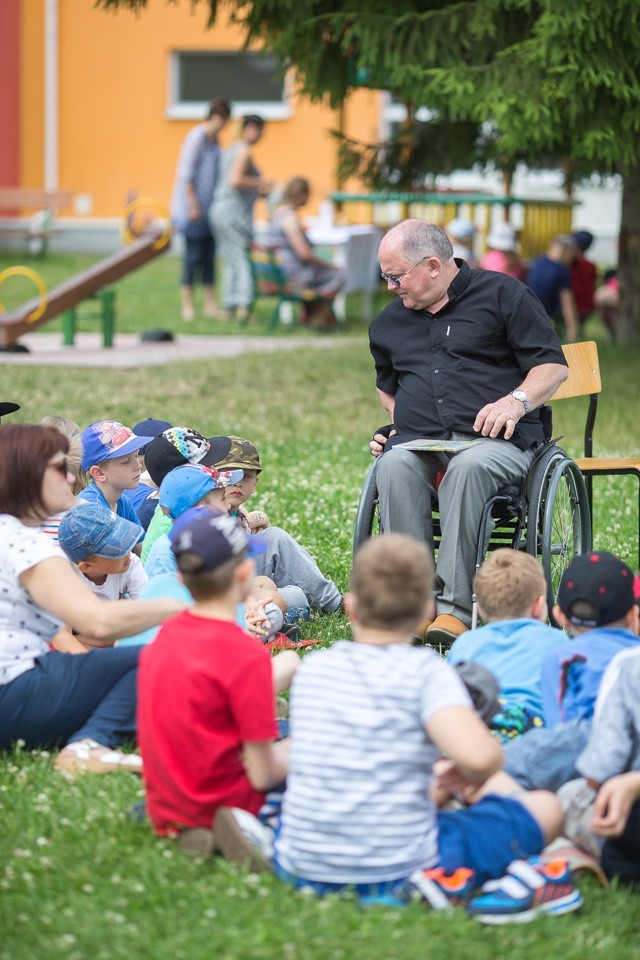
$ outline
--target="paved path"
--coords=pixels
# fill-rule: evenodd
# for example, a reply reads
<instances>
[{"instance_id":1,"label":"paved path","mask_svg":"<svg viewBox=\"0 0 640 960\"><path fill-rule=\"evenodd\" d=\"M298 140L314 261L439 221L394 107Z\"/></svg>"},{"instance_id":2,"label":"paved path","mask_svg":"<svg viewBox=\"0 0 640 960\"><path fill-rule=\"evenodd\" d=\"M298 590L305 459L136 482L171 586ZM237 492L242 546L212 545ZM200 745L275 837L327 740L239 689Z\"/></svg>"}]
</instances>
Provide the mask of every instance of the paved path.
<instances>
[{"instance_id":1,"label":"paved path","mask_svg":"<svg viewBox=\"0 0 640 960\"><path fill-rule=\"evenodd\" d=\"M160 366L173 361L237 356L246 352L270 353L277 351L291 351L303 348L328 349L364 341L360 338L336 334L313 336L277 337L273 336L201 336L179 335L174 342L164 343L142 342L136 334L115 334L113 348L103 348L100 333L77 333L74 346L63 346L61 333L34 333L21 336L20 341L32 351L28 353L0 352L0 365L57 366L96 368L132 368L148 366Z\"/></svg>"}]
</instances>

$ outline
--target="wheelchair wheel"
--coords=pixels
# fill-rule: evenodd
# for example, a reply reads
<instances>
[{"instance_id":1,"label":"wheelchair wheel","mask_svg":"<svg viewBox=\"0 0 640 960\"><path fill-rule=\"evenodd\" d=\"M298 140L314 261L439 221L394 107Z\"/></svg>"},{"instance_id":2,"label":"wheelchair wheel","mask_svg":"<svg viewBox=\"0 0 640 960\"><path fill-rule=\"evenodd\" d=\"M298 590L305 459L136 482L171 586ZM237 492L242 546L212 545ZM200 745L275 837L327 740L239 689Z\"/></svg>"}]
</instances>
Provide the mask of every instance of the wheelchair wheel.
<instances>
[{"instance_id":1,"label":"wheelchair wheel","mask_svg":"<svg viewBox=\"0 0 640 960\"><path fill-rule=\"evenodd\" d=\"M359 546L369 537L377 535L381 532L377 483L376 477L378 460L376 459L371 465L367 473L359 501L355 524L353 544L353 551L354 555Z\"/></svg>"},{"instance_id":2,"label":"wheelchair wheel","mask_svg":"<svg viewBox=\"0 0 640 960\"><path fill-rule=\"evenodd\" d=\"M526 548L529 553L540 558L547 582L547 596L550 617L562 575L574 556L588 551L591 547L591 524L587 493L583 477L576 463L560 447L551 447L534 467L531 477L528 496L529 503Z\"/></svg>"}]
</instances>

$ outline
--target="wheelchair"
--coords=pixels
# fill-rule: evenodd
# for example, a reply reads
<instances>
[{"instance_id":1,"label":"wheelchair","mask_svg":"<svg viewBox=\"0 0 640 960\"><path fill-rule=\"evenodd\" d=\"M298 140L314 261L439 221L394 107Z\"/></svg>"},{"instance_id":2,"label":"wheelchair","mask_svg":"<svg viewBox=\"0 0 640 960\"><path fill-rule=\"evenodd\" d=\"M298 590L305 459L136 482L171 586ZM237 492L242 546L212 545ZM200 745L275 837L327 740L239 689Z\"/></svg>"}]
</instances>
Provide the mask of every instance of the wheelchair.
<instances>
[{"instance_id":1,"label":"wheelchair","mask_svg":"<svg viewBox=\"0 0 640 960\"><path fill-rule=\"evenodd\" d=\"M475 570L479 569L488 552L503 547L526 551L540 561L546 578L549 615L552 624L556 625L551 612L556 599L561 577L573 557L591 549L591 521L588 496L583 476L575 461L552 439L548 439L537 449L529 471L520 482L501 487L484 505L478 529ZM354 552L368 538L382 533L376 477L378 459L369 468L360 497L356 517L353 545ZM433 528L435 556L441 539L437 504L434 504ZM546 408L546 426L550 435L550 409Z\"/></svg>"}]
</instances>

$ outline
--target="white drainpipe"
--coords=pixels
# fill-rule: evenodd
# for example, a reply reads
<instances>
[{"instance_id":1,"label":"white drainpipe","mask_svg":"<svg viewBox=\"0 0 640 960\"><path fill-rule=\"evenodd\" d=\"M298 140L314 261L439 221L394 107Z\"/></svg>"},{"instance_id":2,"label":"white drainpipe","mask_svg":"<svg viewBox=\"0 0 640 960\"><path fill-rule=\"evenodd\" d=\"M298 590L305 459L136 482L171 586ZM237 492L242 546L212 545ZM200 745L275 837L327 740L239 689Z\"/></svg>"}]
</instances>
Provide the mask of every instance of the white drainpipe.
<instances>
[{"instance_id":1,"label":"white drainpipe","mask_svg":"<svg viewBox=\"0 0 640 960\"><path fill-rule=\"evenodd\" d=\"M59 187L58 151L58 0L45 0L44 61L44 186L46 190L55 190Z\"/></svg>"}]
</instances>

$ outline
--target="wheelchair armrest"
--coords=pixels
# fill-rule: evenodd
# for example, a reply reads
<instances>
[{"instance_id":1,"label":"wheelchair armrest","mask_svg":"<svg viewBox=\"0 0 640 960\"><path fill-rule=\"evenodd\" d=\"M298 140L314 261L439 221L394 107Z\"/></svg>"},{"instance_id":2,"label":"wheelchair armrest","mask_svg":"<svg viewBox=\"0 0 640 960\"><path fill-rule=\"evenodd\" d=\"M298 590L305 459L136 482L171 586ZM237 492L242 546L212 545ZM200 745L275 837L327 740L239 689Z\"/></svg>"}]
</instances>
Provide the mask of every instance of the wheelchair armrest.
<instances>
[{"instance_id":1,"label":"wheelchair armrest","mask_svg":"<svg viewBox=\"0 0 640 960\"><path fill-rule=\"evenodd\" d=\"M553 428L552 423L552 408L549 404L544 404L539 408L541 424L542 422L544 436L546 441L550 441L552 437L552 432Z\"/></svg>"}]
</instances>

